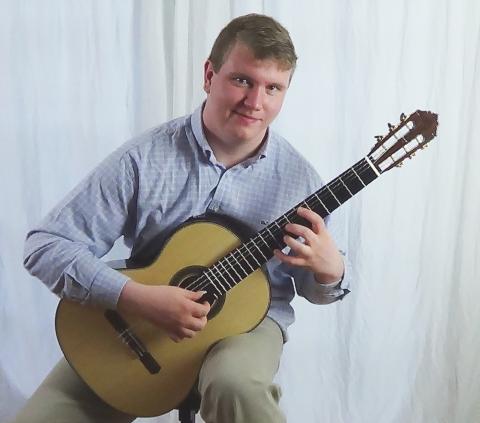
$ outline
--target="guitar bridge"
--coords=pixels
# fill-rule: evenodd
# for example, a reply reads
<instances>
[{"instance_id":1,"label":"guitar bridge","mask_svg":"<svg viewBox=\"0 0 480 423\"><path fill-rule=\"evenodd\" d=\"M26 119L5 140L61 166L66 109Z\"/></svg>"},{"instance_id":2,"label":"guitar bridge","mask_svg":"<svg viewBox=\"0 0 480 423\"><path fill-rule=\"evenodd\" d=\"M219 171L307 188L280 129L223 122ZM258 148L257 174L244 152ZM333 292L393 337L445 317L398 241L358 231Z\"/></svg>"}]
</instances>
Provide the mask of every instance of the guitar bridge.
<instances>
[{"instance_id":1,"label":"guitar bridge","mask_svg":"<svg viewBox=\"0 0 480 423\"><path fill-rule=\"evenodd\" d=\"M155 374L160 371L161 367L152 355L148 351L142 342L130 329L127 323L118 312L111 310L106 310L104 314L105 317L119 335L122 340L138 357L141 362L150 374Z\"/></svg>"}]
</instances>

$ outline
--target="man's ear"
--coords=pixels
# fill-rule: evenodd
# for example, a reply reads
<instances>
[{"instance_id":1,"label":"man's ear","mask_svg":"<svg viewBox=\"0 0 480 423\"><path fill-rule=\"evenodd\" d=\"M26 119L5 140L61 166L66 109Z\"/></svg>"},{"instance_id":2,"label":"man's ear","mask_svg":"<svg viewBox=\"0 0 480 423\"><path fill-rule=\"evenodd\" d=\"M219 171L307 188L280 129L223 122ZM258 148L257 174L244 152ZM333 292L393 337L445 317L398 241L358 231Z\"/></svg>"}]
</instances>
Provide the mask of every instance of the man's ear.
<instances>
[{"instance_id":1,"label":"man's ear","mask_svg":"<svg viewBox=\"0 0 480 423\"><path fill-rule=\"evenodd\" d=\"M207 60L204 65L204 83L203 87L204 91L208 94L210 93L211 81L212 78L214 73L212 62L209 60Z\"/></svg>"}]
</instances>

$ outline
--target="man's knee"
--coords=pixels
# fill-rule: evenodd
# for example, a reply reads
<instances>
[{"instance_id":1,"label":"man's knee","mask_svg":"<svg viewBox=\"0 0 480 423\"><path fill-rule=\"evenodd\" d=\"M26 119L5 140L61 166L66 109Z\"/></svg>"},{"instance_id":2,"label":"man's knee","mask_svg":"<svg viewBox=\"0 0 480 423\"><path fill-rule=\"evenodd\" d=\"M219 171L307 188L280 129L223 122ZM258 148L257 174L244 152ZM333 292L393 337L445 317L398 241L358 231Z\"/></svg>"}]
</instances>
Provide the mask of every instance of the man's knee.
<instances>
[{"instance_id":1,"label":"man's knee","mask_svg":"<svg viewBox=\"0 0 480 423\"><path fill-rule=\"evenodd\" d=\"M258 395L265 391L268 387L264 384L251 378L243 378L236 374L235 376L229 375L221 375L213 380L211 380L205 388L203 396L206 398L212 399L216 402L221 401L226 401L230 402L235 401L249 401L250 398Z\"/></svg>"},{"instance_id":2,"label":"man's knee","mask_svg":"<svg viewBox=\"0 0 480 423\"><path fill-rule=\"evenodd\" d=\"M261 417L266 422L274 421L279 422L283 420L278 404L281 395L279 386L273 384L269 384L250 377L239 377L237 373L234 378L229 375L222 375L212 380L204 387L201 408L201 415L207 423L211 421L218 421L222 422L253 421L251 416ZM276 416L271 419L270 416Z\"/></svg>"}]
</instances>

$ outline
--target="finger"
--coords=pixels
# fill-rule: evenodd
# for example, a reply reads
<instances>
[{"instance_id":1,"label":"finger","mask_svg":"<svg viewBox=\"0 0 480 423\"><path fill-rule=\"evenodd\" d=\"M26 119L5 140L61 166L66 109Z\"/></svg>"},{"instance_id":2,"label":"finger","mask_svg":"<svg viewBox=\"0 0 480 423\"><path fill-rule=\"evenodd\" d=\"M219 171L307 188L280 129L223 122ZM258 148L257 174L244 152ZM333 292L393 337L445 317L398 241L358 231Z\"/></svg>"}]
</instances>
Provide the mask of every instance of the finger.
<instances>
[{"instance_id":1,"label":"finger","mask_svg":"<svg viewBox=\"0 0 480 423\"><path fill-rule=\"evenodd\" d=\"M310 222L312 226L313 231L316 233L325 228L325 224L324 220L320 215L313 211L307 208L303 207L299 207L297 210L297 214Z\"/></svg>"},{"instance_id":2,"label":"finger","mask_svg":"<svg viewBox=\"0 0 480 423\"><path fill-rule=\"evenodd\" d=\"M207 322L207 319L204 315L204 317L193 319L184 327L187 329L197 332L203 330Z\"/></svg>"},{"instance_id":3,"label":"finger","mask_svg":"<svg viewBox=\"0 0 480 423\"><path fill-rule=\"evenodd\" d=\"M286 244L293 252L296 256L308 257L310 254L311 250L309 246L299 241L288 235L285 235L283 239Z\"/></svg>"},{"instance_id":4,"label":"finger","mask_svg":"<svg viewBox=\"0 0 480 423\"><path fill-rule=\"evenodd\" d=\"M197 301L201 299L206 293L206 291L202 290L203 291L198 291L184 290L185 296L189 299L193 301Z\"/></svg>"},{"instance_id":5,"label":"finger","mask_svg":"<svg viewBox=\"0 0 480 423\"><path fill-rule=\"evenodd\" d=\"M170 339L174 342L177 343L181 341L180 337L174 333L172 332L168 332L167 334Z\"/></svg>"},{"instance_id":6,"label":"finger","mask_svg":"<svg viewBox=\"0 0 480 423\"><path fill-rule=\"evenodd\" d=\"M180 337L182 339L189 338L189 339L193 338L196 334L197 331L195 331L190 329L184 328L181 330Z\"/></svg>"},{"instance_id":7,"label":"finger","mask_svg":"<svg viewBox=\"0 0 480 423\"><path fill-rule=\"evenodd\" d=\"M286 264L294 266L305 267L307 263L305 259L301 257L290 256L283 253L279 250L274 250L274 255L282 262Z\"/></svg>"},{"instance_id":8,"label":"finger","mask_svg":"<svg viewBox=\"0 0 480 423\"><path fill-rule=\"evenodd\" d=\"M207 302L202 303L198 303L194 302L192 305L191 313L193 317L200 318L206 316L209 312L211 307L209 303Z\"/></svg>"},{"instance_id":9,"label":"finger","mask_svg":"<svg viewBox=\"0 0 480 423\"><path fill-rule=\"evenodd\" d=\"M312 242L316 237L316 234L309 228L305 226L298 224L288 223L290 224L285 225L285 230L290 234L294 235L298 237L300 236L305 239L308 243Z\"/></svg>"}]
</instances>

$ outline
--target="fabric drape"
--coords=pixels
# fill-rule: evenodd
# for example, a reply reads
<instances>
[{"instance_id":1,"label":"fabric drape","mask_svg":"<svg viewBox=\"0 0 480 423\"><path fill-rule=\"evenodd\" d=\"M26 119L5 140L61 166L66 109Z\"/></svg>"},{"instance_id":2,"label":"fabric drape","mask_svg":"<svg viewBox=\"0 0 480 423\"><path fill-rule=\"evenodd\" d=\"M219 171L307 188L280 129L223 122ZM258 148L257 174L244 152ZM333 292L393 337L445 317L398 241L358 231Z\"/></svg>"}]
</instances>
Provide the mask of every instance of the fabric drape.
<instances>
[{"instance_id":1,"label":"fabric drape","mask_svg":"<svg viewBox=\"0 0 480 423\"><path fill-rule=\"evenodd\" d=\"M283 389L282 406L290 422L395 423L467 423L480 421L480 368L477 358L480 342L478 297L480 293L480 185L480 147L475 134L480 115L480 4L477 0L363 1L217 1L213 0L125 1L1 0L0 5L0 143L2 158L0 169L0 335L0 422L6 422L38 385L61 355L54 336L54 315L57 299L22 269L23 240L27 230L37 222L104 157L131 136L171 118L189 113L204 99L202 68L215 36L232 17L255 11L273 16L287 27L296 45L299 61L284 108L273 126L310 160L327 182L366 154L374 144L374 135L387 133L387 122L397 123L401 112L410 113L416 109L431 110L439 114L438 138L403 167L387 173L336 212L344 217L344 235L357 277L351 294L340 303L318 307L299 299L294 301L297 315L277 378ZM109 257L117 257L127 253L119 242ZM151 421L166 422L177 421L174 413Z\"/></svg>"}]
</instances>

